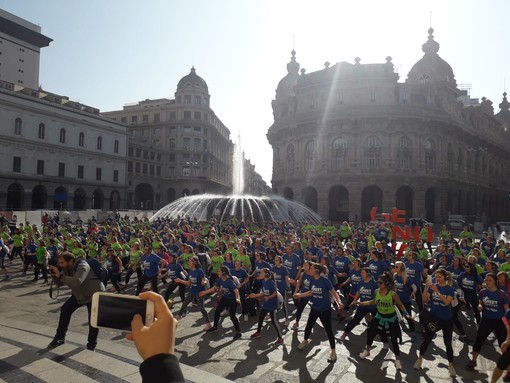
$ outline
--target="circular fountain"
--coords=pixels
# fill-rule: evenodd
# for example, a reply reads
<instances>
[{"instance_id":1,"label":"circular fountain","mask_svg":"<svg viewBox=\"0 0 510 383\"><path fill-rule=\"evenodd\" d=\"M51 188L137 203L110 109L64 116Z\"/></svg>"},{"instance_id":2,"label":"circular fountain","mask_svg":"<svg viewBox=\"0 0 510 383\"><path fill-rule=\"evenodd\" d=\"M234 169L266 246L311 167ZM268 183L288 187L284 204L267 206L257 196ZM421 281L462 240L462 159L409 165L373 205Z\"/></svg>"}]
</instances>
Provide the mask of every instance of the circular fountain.
<instances>
[{"instance_id":1,"label":"circular fountain","mask_svg":"<svg viewBox=\"0 0 510 383\"><path fill-rule=\"evenodd\" d=\"M297 202L283 198L279 196L268 196L235 195L225 196L208 194L183 197L169 204L161 209L151 217L151 221L158 219L174 219L186 217L200 221L204 221L214 218L221 223L224 220L234 217L239 220L256 222L260 223L269 222L278 222L287 221L301 223L320 224L321 218L317 214L307 207Z\"/></svg>"}]
</instances>

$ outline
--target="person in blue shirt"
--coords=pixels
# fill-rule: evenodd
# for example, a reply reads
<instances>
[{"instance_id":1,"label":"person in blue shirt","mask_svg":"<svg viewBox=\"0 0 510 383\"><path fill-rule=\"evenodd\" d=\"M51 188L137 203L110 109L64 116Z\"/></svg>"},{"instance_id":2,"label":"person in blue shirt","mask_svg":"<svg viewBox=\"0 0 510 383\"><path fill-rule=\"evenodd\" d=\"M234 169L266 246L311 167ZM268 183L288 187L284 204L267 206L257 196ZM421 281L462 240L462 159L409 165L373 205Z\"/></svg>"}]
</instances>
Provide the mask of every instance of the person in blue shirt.
<instances>
[{"instance_id":1,"label":"person in blue shirt","mask_svg":"<svg viewBox=\"0 0 510 383\"><path fill-rule=\"evenodd\" d=\"M182 265L176 262L176 257L174 253L170 253L166 272L160 278L168 278L169 281L166 289L164 298L166 303L170 298L171 293L177 288L179 289L179 295L182 302L185 300L186 285L177 283L176 280L178 278L185 280L187 276L187 272L183 269Z\"/></svg>"},{"instance_id":2,"label":"person in blue shirt","mask_svg":"<svg viewBox=\"0 0 510 383\"><path fill-rule=\"evenodd\" d=\"M176 277L175 282L189 287L188 294L187 294L183 303L175 318L179 320L186 311L187 306L192 302L197 304L202 315L206 322L204 329L206 331L213 327L210 322L209 315L204 306L204 300L199 293L205 290L205 286L208 282L203 271L199 260L197 256L194 256L188 260L189 264L188 279L186 280Z\"/></svg>"},{"instance_id":3,"label":"person in blue shirt","mask_svg":"<svg viewBox=\"0 0 510 383\"><path fill-rule=\"evenodd\" d=\"M471 308L474 313L475 317L476 323L479 324L481 319L480 313L477 308L478 306L478 291L483 281L481 277L477 274L476 266L472 263L468 263L464 265L465 271L460 275L459 280L459 286L464 293L464 298L466 302Z\"/></svg>"},{"instance_id":4,"label":"person in blue shirt","mask_svg":"<svg viewBox=\"0 0 510 383\"><path fill-rule=\"evenodd\" d=\"M453 365L453 355L452 338L453 332L452 309L451 304L454 298L455 290L451 285L452 281L451 274L444 269L438 269L435 274L436 284L431 281L427 281L423 295L423 299L425 303L430 303L430 317L426 324L424 324L425 330L425 334L424 339L420 347L419 356L413 367L417 370L421 369L424 355L428 347L434 338L436 332L440 329L442 330L444 343L449 364L449 373L451 377L456 377L456 372ZM438 327L433 329L430 323L435 323ZM423 315L420 319L425 317Z\"/></svg>"},{"instance_id":5,"label":"person in blue shirt","mask_svg":"<svg viewBox=\"0 0 510 383\"><path fill-rule=\"evenodd\" d=\"M199 292L199 297L203 297L206 295L220 291L220 297L214 315L214 322L212 327L207 330L207 333L217 332L218 328L220 313L226 308L228 311L235 330L234 339L238 339L242 336L240 328L240 324L236 316L236 309L241 303L238 287L233 279L229 268L225 266L221 266L219 272L219 278L216 279L215 284L210 289Z\"/></svg>"},{"instance_id":6,"label":"person in blue shirt","mask_svg":"<svg viewBox=\"0 0 510 383\"><path fill-rule=\"evenodd\" d=\"M313 279L309 272L309 271L312 266L312 262L306 260L303 267L304 272L302 272L294 290L294 295L297 293L304 293L310 290L311 286L311 283ZM303 312L309 301L307 297L297 299L295 322L292 327L294 329L299 329L299 322Z\"/></svg>"},{"instance_id":7,"label":"person in blue shirt","mask_svg":"<svg viewBox=\"0 0 510 383\"><path fill-rule=\"evenodd\" d=\"M343 282L338 285L341 287L345 285L350 285L350 289L349 289L347 301L344 306L344 311L348 312L356 294L358 290L358 285L362 278L361 274L362 268L361 270L362 263L360 259L356 259L352 264L352 269L349 270L349 278Z\"/></svg>"},{"instance_id":8,"label":"person in blue shirt","mask_svg":"<svg viewBox=\"0 0 510 383\"><path fill-rule=\"evenodd\" d=\"M36 252L37 246L34 240L29 238L28 243L29 243L27 247L26 248L26 252L24 258L24 264L23 275L25 275L27 271L29 266L31 265L35 266L36 260Z\"/></svg>"},{"instance_id":9,"label":"person in blue shirt","mask_svg":"<svg viewBox=\"0 0 510 383\"><path fill-rule=\"evenodd\" d=\"M510 310L507 310L502 320L504 324L506 331L506 336L505 341L501 344L501 348L502 354L497 362L496 366L493 371L491 379L491 383L496 383L502 375L504 370L508 369L510 365L510 326L509 322L510 318ZM507 381L507 377L510 377L510 372L507 371L504 381Z\"/></svg>"},{"instance_id":10,"label":"person in blue shirt","mask_svg":"<svg viewBox=\"0 0 510 383\"><path fill-rule=\"evenodd\" d=\"M407 256L407 258L404 262L406 269L408 278L411 284L415 285L416 289L415 296L416 303L420 312L423 311L423 304L422 295L423 297L422 283L424 278L427 274L427 271L417 257L417 253L413 251L410 251Z\"/></svg>"},{"instance_id":11,"label":"person in blue shirt","mask_svg":"<svg viewBox=\"0 0 510 383\"><path fill-rule=\"evenodd\" d=\"M256 259L254 263L254 268L252 274L249 276L254 279L252 286L252 292L258 293L262 284L263 276L259 273L265 268L270 269L271 265L265 261L265 253L260 251L256 253Z\"/></svg>"},{"instance_id":12,"label":"person in blue shirt","mask_svg":"<svg viewBox=\"0 0 510 383\"><path fill-rule=\"evenodd\" d=\"M151 249L149 245L145 245L141 259L141 267L143 271L142 277L138 281L136 292L136 296L142 291L147 282L151 282L152 291L158 294L158 279L160 268L164 267L165 263L164 259L155 254L151 252Z\"/></svg>"},{"instance_id":13,"label":"person in blue shirt","mask_svg":"<svg viewBox=\"0 0 510 383\"><path fill-rule=\"evenodd\" d=\"M309 339L314 325L319 318L329 339L331 351L328 362L333 363L337 360L335 344L336 343L333 332L331 322L331 296L339 308L341 305L340 299L330 280L320 275L327 273L326 266L315 264L308 272L313 278L310 290L304 293L297 293L293 296L297 299L302 298L310 298L312 305L311 309L305 329L304 340L298 346L298 350L302 350L305 346L309 344Z\"/></svg>"},{"instance_id":14,"label":"person in blue shirt","mask_svg":"<svg viewBox=\"0 0 510 383\"><path fill-rule=\"evenodd\" d=\"M116 292L119 293L122 291L119 285L120 275L122 268L122 263L119 257L115 253L113 247L107 247L106 269L108 270L108 274L109 280L112 284Z\"/></svg>"},{"instance_id":15,"label":"person in blue shirt","mask_svg":"<svg viewBox=\"0 0 510 383\"><path fill-rule=\"evenodd\" d=\"M285 248L285 253L282 257L282 263L284 267L286 267L289 273L289 280L291 289L294 289L296 285L296 282L301 272L301 260L298 255L294 254L292 251L292 246L288 244Z\"/></svg>"},{"instance_id":16,"label":"person in blue shirt","mask_svg":"<svg viewBox=\"0 0 510 383\"><path fill-rule=\"evenodd\" d=\"M361 279L358 283L356 292L353 298L353 303L360 302L353 317L346 326L340 338L341 341L344 341L351 331L360 323L362 319L368 315L375 317L377 310L375 305L365 305L364 302L369 302L375 299L375 292L378 287L376 282L372 278L372 274L368 268L363 268L360 273Z\"/></svg>"},{"instance_id":17,"label":"person in blue shirt","mask_svg":"<svg viewBox=\"0 0 510 383\"><path fill-rule=\"evenodd\" d=\"M406 268L404 263L398 260L395 264L394 273L394 277L395 289L401 301L409 315L412 315L412 309L411 298L415 297L416 291L416 286L412 283L408 277ZM411 340L414 341L416 339L414 334L415 330L414 320L411 318L406 318L411 334Z\"/></svg>"},{"instance_id":18,"label":"person in blue shirt","mask_svg":"<svg viewBox=\"0 0 510 383\"><path fill-rule=\"evenodd\" d=\"M485 276L485 282L486 288L481 290L479 294L479 305L477 308L482 314L482 318L478 328L475 342L473 347L472 358L465 367L469 370L474 370L477 364L477 358L485 341L492 332L494 332L500 347L506 338L506 329L502 319L509 308L509 302L508 295L504 291L499 289L497 285L497 278L495 274L490 273Z\"/></svg>"},{"instance_id":19,"label":"person in blue shirt","mask_svg":"<svg viewBox=\"0 0 510 383\"><path fill-rule=\"evenodd\" d=\"M293 253L295 253L300 259L302 265L304 262L304 252L302 249L301 243L298 241L296 241L292 243L293 249Z\"/></svg>"},{"instance_id":20,"label":"person in blue shirt","mask_svg":"<svg viewBox=\"0 0 510 383\"><path fill-rule=\"evenodd\" d=\"M58 262L58 254L59 250L57 245L55 244L55 240L50 238L49 242L49 246L47 248L49 255L48 265L51 266L56 266Z\"/></svg>"},{"instance_id":21,"label":"person in blue shirt","mask_svg":"<svg viewBox=\"0 0 510 383\"><path fill-rule=\"evenodd\" d=\"M282 295L283 299L283 304L282 306L284 314L285 321L284 322L284 326L288 326L289 324L288 316L287 299L286 295L287 289L289 285L289 274L288 270L282 263L282 257L278 255L275 258L275 264L273 268L273 271L278 292Z\"/></svg>"},{"instance_id":22,"label":"person in blue shirt","mask_svg":"<svg viewBox=\"0 0 510 383\"><path fill-rule=\"evenodd\" d=\"M384 261L382 253L376 250L372 250L370 254L371 254L371 258L369 262L368 260L367 266L371 271L373 279L376 280L386 271L388 270L388 266L386 262Z\"/></svg>"},{"instance_id":23,"label":"person in blue shirt","mask_svg":"<svg viewBox=\"0 0 510 383\"><path fill-rule=\"evenodd\" d=\"M237 277L240 283L239 291L241 304L242 308L242 315L244 320L248 320L248 311L246 305L246 294L250 281L249 276L246 270L242 268L242 261L237 259L234 263L234 268L231 272L232 276Z\"/></svg>"},{"instance_id":24,"label":"person in blue shirt","mask_svg":"<svg viewBox=\"0 0 510 383\"><path fill-rule=\"evenodd\" d=\"M5 257L8 256L9 252L9 248L5 245L2 239L0 239L0 273L4 275L3 281L7 281L9 279L9 275L5 266Z\"/></svg>"},{"instance_id":25,"label":"person in blue shirt","mask_svg":"<svg viewBox=\"0 0 510 383\"><path fill-rule=\"evenodd\" d=\"M464 269L462 256L455 256L453 259L452 264L447 267L446 270L451 273L453 281L454 281L459 284L461 275L464 271Z\"/></svg>"},{"instance_id":26,"label":"person in blue shirt","mask_svg":"<svg viewBox=\"0 0 510 383\"><path fill-rule=\"evenodd\" d=\"M249 297L253 299L260 299L263 303L260 312L258 323L257 331L249 337L253 339L260 337L264 319L269 313L271 320L271 322L277 333L276 345L283 344L283 338L278 323L275 318L275 314L278 304L278 293L274 279L273 273L268 268L264 268L261 272L263 279L261 289L259 293L251 293Z\"/></svg>"},{"instance_id":27,"label":"person in blue shirt","mask_svg":"<svg viewBox=\"0 0 510 383\"><path fill-rule=\"evenodd\" d=\"M332 260L333 267L335 268L338 282L341 286L344 296L347 296L350 289L349 283L345 283L349 278L349 273L351 265L351 261L348 256L344 255L344 249L340 246L336 248L336 253Z\"/></svg>"}]
</instances>

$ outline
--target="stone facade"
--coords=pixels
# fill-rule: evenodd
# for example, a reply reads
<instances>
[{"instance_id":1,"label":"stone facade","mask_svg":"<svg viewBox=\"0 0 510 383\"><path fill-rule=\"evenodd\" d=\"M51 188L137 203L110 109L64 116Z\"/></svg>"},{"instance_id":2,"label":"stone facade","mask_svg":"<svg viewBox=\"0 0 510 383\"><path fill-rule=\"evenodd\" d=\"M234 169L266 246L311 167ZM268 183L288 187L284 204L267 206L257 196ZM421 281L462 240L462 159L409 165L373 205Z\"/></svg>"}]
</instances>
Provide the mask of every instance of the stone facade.
<instances>
[{"instance_id":1,"label":"stone facade","mask_svg":"<svg viewBox=\"0 0 510 383\"><path fill-rule=\"evenodd\" d=\"M438 55L439 45L434 39L430 28L428 40L422 47L425 55L411 69L405 82L399 82L390 57L382 64L362 64L358 57L353 64L342 62L332 65L325 63L324 69L307 74L297 63L294 50L287 68L288 74L279 82L273 102L274 123L268 130L267 137L273 148L273 189L277 194L303 202L325 218L335 221L348 220L369 220L370 208L377 207L379 212L389 212L394 207L406 210L408 217L423 217L432 222L442 222L451 214L464 214L468 220L493 222L509 216L510 164L509 108L505 92L500 114L495 115L490 100L483 99L479 106L465 107L458 98L459 94L452 67Z\"/></svg>"}]
</instances>

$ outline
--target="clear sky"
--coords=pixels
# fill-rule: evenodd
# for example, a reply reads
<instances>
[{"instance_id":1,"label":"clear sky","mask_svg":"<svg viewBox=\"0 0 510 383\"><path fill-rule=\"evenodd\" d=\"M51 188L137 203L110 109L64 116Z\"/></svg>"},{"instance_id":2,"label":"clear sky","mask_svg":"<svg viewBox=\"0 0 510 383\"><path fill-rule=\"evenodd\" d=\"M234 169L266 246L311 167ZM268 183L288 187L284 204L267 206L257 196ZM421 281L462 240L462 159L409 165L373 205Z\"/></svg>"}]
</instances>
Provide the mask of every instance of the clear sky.
<instances>
[{"instance_id":1,"label":"clear sky","mask_svg":"<svg viewBox=\"0 0 510 383\"><path fill-rule=\"evenodd\" d=\"M471 83L471 97L487 97L493 101L496 113L501 102L505 77L510 85L510 52L508 40L509 0L448 0L360 1L242 0L0 0L0 8L41 26L42 33L54 39L50 46L42 50L40 82L45 89L106 111L121 109L124 104L152 98L173 97L179 79L188 73L192 65L208 84L213 110L231 131L231 137L235 142L239 131L246 155L270 185L272 170L272 151L265 135L273 121L271 105L278 82L286 73L294 38L297 61L309 72L322 69L326 60L332 64L342 61L353 62L358 55L364 63L383 63L387 55L391 56L403 82L413 64L422 57L421 45L426 41L431 18L436 41L440 43L439 55L451 65L458 84Z\"/></svg>"}]
</instances>

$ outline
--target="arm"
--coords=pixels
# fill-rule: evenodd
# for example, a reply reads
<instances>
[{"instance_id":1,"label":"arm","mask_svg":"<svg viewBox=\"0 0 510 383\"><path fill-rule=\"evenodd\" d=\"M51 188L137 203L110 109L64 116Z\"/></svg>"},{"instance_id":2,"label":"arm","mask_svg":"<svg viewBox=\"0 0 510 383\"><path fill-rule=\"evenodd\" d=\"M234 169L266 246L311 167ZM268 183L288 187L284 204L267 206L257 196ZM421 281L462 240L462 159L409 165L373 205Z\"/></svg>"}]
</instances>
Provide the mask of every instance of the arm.
<instances>
[{"instance_id":1,"label":"arm","mask_svg":"<svg viewBox=\"0 0 510 383\"><path fill-rule=\"evenodd\" d=\"M298 299L301 298L305 298L310 297L314 294L313 293L310 289L309 291L302 293L297 293L297 291L294 295L294 298Z\"/></svg>"},{"instance_id":2,"label":"arm","mask_svg":"<svg viewBox=\"0 0 510 383\"><path fill-rule=\"evenodd\" d=\"M337 307L342 307L342 304L339 296L336 290L334 288L330 290L330 294L333 298L337 304L339 306Z\"/></svg>"},{"instance_id":3,"label":"arm","mask_svg":"<svg viewBox=\"0 0 510 383\"><path fill-rule=\"evenodd\" d=\"M393 293L393 300L400 310L406 314L407 316L408 314L397 293Z\"/></svg>"},{"instance_id":4,"label":"arm","mask_svg":"<svg viewBox=\"0 0 510 383\"><path fill-rule=\"evenodd\" d=\"M216 285L207 290L199 292L199 297L200 297L211 294L217 291L218 289L218 287Z\"/></svg>"},{"instance_id":5,"label":"arm","mask_svg":"<svg viewBox=\"0 0 510 383\"><path fill-rule=\"evenodd\" d=\"M81 262L77 267L75 272L73 276L69 276L67 275L61 274L61 282L71 288L77 287L81 285L85 280L87 276L90 271L90 266L85 262Z\"/></svg>"}]
</instances>

